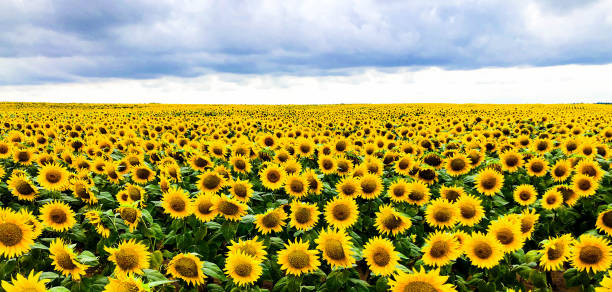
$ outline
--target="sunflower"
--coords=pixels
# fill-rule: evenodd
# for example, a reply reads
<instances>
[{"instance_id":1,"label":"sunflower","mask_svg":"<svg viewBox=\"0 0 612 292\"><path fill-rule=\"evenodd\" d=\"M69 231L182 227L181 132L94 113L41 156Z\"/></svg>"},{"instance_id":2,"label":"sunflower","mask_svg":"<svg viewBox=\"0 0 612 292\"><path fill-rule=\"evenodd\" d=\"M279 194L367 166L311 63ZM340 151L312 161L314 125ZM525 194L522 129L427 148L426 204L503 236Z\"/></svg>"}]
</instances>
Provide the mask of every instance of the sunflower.
<instances>
[{"instance_id":1,"label":"sunflower","mask_svg":"<svg viewBox=\"0 0 612 292\"><path fill-rule=\"evenodd\" d=\"M214 204L211 210L215 210L227 220L235 221L239 221L247 212L247 205L235 199L230 198L226 196L219 196L215 198Z\"/></svg>"},{"instance_id":2,"label":"sunflower","mask_svg":"<svg viewBox=\"0 0 612 292\"><path fill-rule=\"evenodd\" d=\"M605 232L607 235L612 236L612 209L608 209L598 214L596 222L596 228L601 231Z\"/></svg>"},{"instance_id":3,"label":"sunflower","mask_svg":"<svg viewBox=\"0 0 612 292\"><path fill-rule=\"evenodd\" d=\"M355 263L354 252L352 249L352 244L348 235L342 230L324 229L320 231L318 238L314 241L317 243L317 247L322 253L324 259L334 268L350 268Z\"/></svg>"},{"instance_id":4,"label":"sunflower","mask_svg":"<svg viewBox=\"0 0 612 292\"><path fill-rule=\"evenodd\" d=\"M576 166L576 172L593 178L595 181L599 182L603 176L604 172L601 168L599 164L595 161L587 159L582 159Z\"/></svg>"},{"instance_id":5,"label":"sunflower","mask_svg":"<svg viewBox=\"0 0 612 292\"><path fill-rule=\"evenodd\" d=\"M550 210L558 208L563 204L563 197L561 193L555 188L550 188L552 189L547 190L544 195L543 195L541 204L544 209Z\"/></svg>"},{"instance_id":6,"label":"sunflower","mask_svg":"<svg viewBox=\"0 0 612 292\"><path fill-rule=\"evenodd\" d=\"M122 206L117 209L117 212L118 210L120 216L124 221L125 224L128 225L130 232L132 232L137 228L141 215L142 217L140 209L129 206Z\"/></svg>"},{"instance_id":7,"label":"sunflower","mask_svg":"<svg viewBox=\"0 0 612 292\"><path fill-rule=\"evenodd\" d=\"M572 183L574 192L581 197L588 197L594 195L599 186L598 182L589 176L581 174L578 174L573 177Z\"/></svg>"},{"instance_id":8,"label":"sunflower","mask_svg":"<svg viewBox=\"0 0 612 292\"><path fill-rule=\"evenodd\" d=\"M236 242L232 240L231 244L228 248L229 251L228 254L229 255L237 253L243 253L254 258L258 261L262 261L266 259L267 252L266 251L266 246L262 243L256 235L253 239L248 240L244 240L240 239Z\"/></svg>"},{"instance_id":9,"label":"sunflower","mask_svg":"<svg viewBox=\"0 0 612 292\"><path fill-rule=\"evenodd\" d=\"M13 161L20 164L25 165L31 165L34 160L34 155L33 150L28 148L29 149L14 149L13 154Z\"/></svg>"},{"instance_id":10,"label":"sunflower","mask_svg":"<svg viewBox=\"0 0 612 292\"><path fill-rule=\"evenodd\" d=\"M485 155L478 150L476 149L471 149L467 154L468 158L470 159L470 163L473 169L474 168L478 166L484 161Z\"/></svg>"},{"instance_id":11,"label":"sunflower","mask_svg":"<svg viewBox=\"0 0 612 292\"><path fill-rule=\"evenodd\" d=\"M302 170L302 166L301 165L296 159L292 158L289 159L280 165L284 169L287 174L291 175L295 174L295 175L299 174Z\"/></svg>"},{"instance_id":12,"label":"sunflower","mask_svg":"<svg viewBox=\"0 0 612 292\"><path fill-rule=\"evenodd\" d=\"M14 171L8 180L7 184L13 195L17 197L18 199L23 200L30 201L34 201L38 192L37 188L33 185L30 179L25 175L17 174Z\"/></svg>"},{"instance_id":13,"label":"sunflower","mask_svg":"<svg viewBox=\"0 0 612 292\"><path fill-rule=\"evenodd\" d=\"M390 235L388 234L395 235L401 234L412 226L411 220L406 216L398 212L392 207L389 205L380 205L379 210L376 214L375 226L376 226L379 233Z\"/></svg>"},{"instance_id":14,"label":"sunflower","mask_svg":"<svg viewBox=\"0 0 612 292\"><path fill-rule=\"evenodd\" d=\"M479 223L485 215L484 209L482 206L482 200L472 195L467 194L460 197L458 201L453 204L458 210L457 218L460 224L466 226L471 227Z\"/></svg>"},{"instance_id":15,"label":"sunflower","mask_svg":"<svg viewBox=\"0 0 612 292\"><path fill-rule=\"evenodd\" d=\"M156 173L148 167L143 165L140 165L133 168L131 174L132 172L132 179L135 183L143 185L155 179Z\"/></svg>"},{"instance_id":16,"label":"sunflower","mask_svg":"<svg viewBox=\"0 0 612 292\"><path fill-rule=\"evenodd\" d=\"M301 239L297 239L293 242L289 241L289 243L284 245L285 249L278 251L278 264L281 265L281 269L286 270L287 273L292 275L299 276L304 273L306 274L311 272L317 270L320 265L320 263L317 250L309 250L309 246L308 242L303 243Z\"/></svg>"},{"instance_id":17,"label":"sunflower","mask_svg":"<svg viewBox=\"0 0 612 292\"><path fill-rule=\"evenodd\" d=\"M143 292L148 291L145 285L140 278L137 278L132 275L128 276L121 276L117 275L117 278L108 278L109 282L104 288L104 292Z\"/></svg>"},{"instance_id":18,"label":"sunflower","mask_svg":"<svg viewBox=\"0 0 612 292\"><path fill-rule=\"evenodd\" d=\"M585 234L580 236L575 244L572 248L571 258L572 266L576 268L579 271L591 272L595 273L608 270L612 262L612 248L609 244L609 242L606 238Z\"/></svg>"},{"instance_id":19,"label":"sunflower","mask_svg":"<svg viewBox=\"0 0 612 292\"><path fill-rule=\"evenodd\" d=\"M88 266L81 263L76 260L76 256L71 248L66 245L61 238L56 238L50 245L49 250L50 254L49 258L53 260L53 265L55 266L55 270L61 272L65 276L71 275L74 280L79 281L82 275L86 275L86 270Z\"/></svg>"},{"instance_id":20,"label":"sunflower","mask_svg":"<svg viewBox=\"0 0 612 292\"><path fill-rule=\"evenodd\" d=\"M260 174L260 178L262 182L263 186L271 190L276 190L281 188L285 182L287 175L284 169L274 164L270 164L263 169Z\"/></svg>"},{"instance_id":21,"label":"sunflower","mask_svg":"<svg viewBox=\"0 0 612 292\"><path fill-rule=\"evenodd\" d=\"M518 170L523 164L523 159L522 155L518 152L514 150L508 150L510 151L506 151L500 155L500 161L502 166L502 170L510 172L514 172Z\"/></svg>"},{"instance_id":22,"label":"sunflower","mask_svg":"<svg viewBox=\"0 0 612 292\"><path fill-rule=\"evenodd\" d=\"M196 218L202 222L208 222L214 219L218 213L216 209L213 209L214 204L218 197L217 195L201 193L195 198L193 205L193 213Z\"/></svg>"},{"instance_id":23,"label":"sunflower","mask_svg":"<svg viewBox=\"0 0 612 292\"><path fill-rule=\"evenodd\" d=\"M529 175L532 176L540 177L545 176L548 170L549 164L548 166L548 161L542 158L538 157L534 157L529 160L525 167Z\"/></svg>"},{"instance_id":24,"label":"sunflower","mask_svg":"<svg viewBox=\"0 0 612 292\"><path fill-rule=\"evenodd\" d=\"M28 224L29 218L22 213L16 213L11 210L0 208L0 255L3 255L9 259L15 257L22 255L30 250L30 246L34 244L35 236L34 226Z\"/></svg>"},{"instance_id":25,"label":"sunflower","mask_svg":"<svg viewBox=\"0 0 612 292\"><path fill-rule=\"evenodd\" d=\"M362 252L365 259L370 269L375 275L388 276L394 273L399 260L399 256L393 244L389 239L378 237L374 237L369 239L367 243L366 243Z\"/></svg>"},{"instance_id":26,"label":"sunflower","mask_svg":"<svg viewBox=\"0 0 612 292\"><path fill-rule=\"evenodd\" d=\"M220 189L224 187L226 181L224 177L215 171L208 171L199 175L197 185L199 190L205 193L217 193Z\"/></svg>"},{"instance_id":27,"label":"sunflower","mask_svg":"<svg viewBox=\"0 0 612 292\"><path fill-rule=\"evenodd\" d=\"M160 170L161 176L168 178L173 182L178 183L182 181L181 169L178 164L174 163L171 163L160 166Z\"/></svg>"},{"instance_id":28,"label":"sunflower","mask_svg":"<svg viewBox=\"0 0 612 292\"><path fill-rule=\"evenodd\" d=\"M521 225L516 223L511 220L506 216L503 216L498 219L491 222L488 228L488 233L495 238L500 242L502 246L502 250L505 252L513 252L519 249L523 246L525 239L522 234L521 229Z\"/></svg>"},{"instance_id":29,"label":"sunflower","mask_svg":"<svg viewBox=\"0 0 612 292\"><path fill-rule=\"evenodd\" d=\"M336 184L336 190L339 196L343 197L354 198L359 197L361 188L358 179L353 177L348 176L343 178Z\"/></svg>"},{"instance_id":30,"label":"sunflower","mask_svg":"<svg viewBox=\"0 0 612 292\"><path fill-rule=\"evenodd\" d=\"M0 141L0 159L4 159L10 157L12 153L11 148L11 144L10 144L5 141Z\"/></svg>"},{"instance_id":31,"label":"sunflower","mask_svg":"<svg viewBox=\"0 0 612 292\"><path fill-rule=\"evenodd\" d=\"M303 138L298 140L296 144L297 154L302 157L310 157L313 153L314 155L315 145L312 140Z\"/></svg>"},{"instance_id":32,"label":"sunflower","mask_svg":"<svg viewBox=\"0 0 612 292\"><path fill-rule=\"evenodd\" d=\"M520 215L520 229L522 236L526 238L526 239L530 238L532 234L535 229L535 225L538 221L541 214L537 214L534 209L529 210L525 209Z\"/></svg>"},{"instance_id":33,"label":"sunflower","mask_svg":"<svg viewBox=\"0 0 612 292\"><path fill-rule=\"evenodd\" d=\"M19 274L14 278L12 279L10 283L6 281L2 281L1 285L3 289L7 292L21 292L25 291L34 292L44 292L48 291L44 285L51 280L47 279L39 279L43 272L39 272L35 274L33 270L32 270L27 278Z\"/></svg>"},{"instance_id":34,"label":"sunflower","mask_svg":"<svg viewBox=\"0 0 612 292\"><path fill-rule=\"evenodd\" d=\"M377 198L382 192L384 188L381 177L375 174L368 173L363 175L359 181L360 187L360 196L365 199L370 200Z\"/></svg>"},{"instance_id":35,"label":"sunflower","mask_svg":"<svg viewBox=\"0 0 612 292\"><path fill-rule=\"evenodd\" d=\"M146 194L145 190L141 187L133 184L127 183L124 188L123 190L125 194L125 196L122 195L119 201L122 204L130 204L134 202L139 202L140 206L141 205L145 204L142 202L146 201Z\"/></svg>"},{"instance_id":36,"label":"sunflower","mask_svg":"<svg viewBox=\"0 0 612 292\"><path fill-rule=\"evenodd\" d=\"M294 197L299 198L303 197L307 195L309 186L307 181L304 176L293 174L288 176L286 180L285 189L286 193Z\"/></svg>"},{"instance_id":37,"label":"sunflower","mask_svg":"<svg viewBox=\"0 0 612 292\"><path fill-rule=\"evenodd\" d=\"M471 168L470 162L466 156L461 154L457 154L446 159L446 172L452 176L459 176L465 174L469 172Z\"/></svg>"},{"instance_id":38,"label":"sunflower","mask_svg":"<svg viewBox=\"0 0 612 292\"><path fill-rule=\"evenodd\" d=\"M97 204L98 200L94 193L90 191L91 184L87 181L79 178L75 178L70 181L70 188L72 191L74 196L78 198L84 202L90 205Z\"/></svg>"},{"instance_id":39,"label":"sunflower","mask_svg":"<svg viewBox=\"0 0 612 292\"><path fill-rule=\"evenodd\" d=\"M337 173L342 176L347 175L353 171L353 169L354 165L353 165L352 161L343 156L336 158L337 169Z\"/></svg>"},{"instance_id":40,"label":"sunflower","mask_svg":"<svg viewBox=\"0 0 612 292\"><path fill-rule=\"evenodd\" d=\"M471 261L472 265L482 268L491 268L497 265L504 256L503 247L501 243L492 235L485 235L478 232L474 232L466 240L464 244L464 252Z\"/></svg>"},{"instance_id":41,"label":"sunflower","mask_svg":"<svg viewBox=\"0 0 612 292\"><path fill-rule=\"evenodd\" d=\"M123 276L128 276L134 273L139 274L143 274L143 269L147 269L149 266L149 261L150 253L147 249L147 246L132 239L127 241L123 240L117 247L118 248L104 247L104 250L110 254L108 260L116 264L115 271L114 269L115 274Z\"/></svg>"},{"instance_id":42,"label":"sunflower","mask_svg":"<svg viewBox=\"0 0 612 292\"><path fill-rule=\"evenodd\" d=\"M408 198L407 197L409 189L409 185L407 181L405 179L399 178L394 181L389 187L387 193L393 202L408 202Z\"/></svg>"},{"instance_id":43,"label":"sunflower","mask_svg":"<svg viewBox=\"0 0 612 292\"><path fill-rule=\"evenodd\" d=\"M331 156L324 155L320 155L318 159L318 164L320 171L324 174L328 175L336 172L337 170L336 160Z\"/></svg>"},{"instance_id":44,"label":"sunflower","mask_svg":"<svg viewBox=\"0 0 612 292\"><path fill-rule=\"evenodd\" d=\"M44 204L39 210L40 214L39 217L45 226L50 227L54 230L60 232L65 231L72 228L76 223L76 221L74 217L74 213L67 204L59 201L54 201Z\"/></svg>"},{"instance_id":45,"label":"sunflower","mask_svg":"<svg viewBox=\"0 0 612 292\"><path fill-rule=\"evenodd\" d=\"M345 229L350 227L354 225L357 221L359 214L358 208L357 204L354 199L346 197L336 197L330 201L328 201L325 207L325 218L329 225L335 228L341 229Z\"/></svg>"},{"instance_id":46,"label":"sunflower","mask_svg":"<svg viewBox=\"0 0 612 292\"><path fill-rule=\"evenodd\" d=\"M538 153L538 154L543 155L548 152L553 148L552 142L550 140L546 139L536 139L532 144L533 150Z\"/></svg>"},{"instance_id":47,"label":"sunflower","mask_svg":"<svg viewBox=\"0 0 612 292\"><path fill-rule=\"evenodd\" d=\"M234 171L238 173L250 173L251 169L251 164L248 158L245 157L241 155L235 155L230 158L230 164L231 164Z\"/></svg>"},{"instance_id":48,"label":"sunflower","mask_svg":"<svg viewBox=\"0 0 612 292\"><path fill-rule=\"evenodd\" d=\"M193 212L193 203L189 196L188 192L183 189L175 187L172 187L163 195L161 204L164 209L164 213L169 214L173 218L178 219L182 219L192 214Z\"/></svg>"},{"instance_id":49,"label":"sunflower","mask_svg":"<svg viewBox=\"0 0 612 292\"><path fill-rule=\"evenodd\" d=\"M414 270L410 273L406 273L402 271L398 271L398 273L394 275L394 279L389 281L388 285L390 286L389 291L394 292L419 291L444 292L456 292L457 290L450 284L445 284L449 276L441 276L438 268L427 273L422 266L420 271Z\"/></svg>"},{"instance_id":50,"label":"sunflower","mask_svg":"<svg viewBox=\"0 0 612 292\"><path fill-rule=\"evenodd\" d=\"M537 192L534 186L527 184L523 184L516 187L513 193L514 200L519 204L523 206L527 206L533 204L537 199Z\"/></svg>"},{"instance_id":51,"label":"sunflower","mask_svg":"<svg viewBox=\"0 0 612 292\"><path fill-rule=\"evenodd\" d=\"M193 254L183 253L179 253L172 258L168 264L167 273L172 275L173 277L181 279L185 281L189 284L197 285L204 284L205 280L205 276L202 271L203 263L198 257Z\"/></svg>"},{"instance_id":52,"label":"sunflower","mask_svg":"<svg viewBox=\"0 0 612 292\"><path fill-rule=\"evenodd\" d=\"M439 267L447 265L461 255L461 251L460 244L452 233L436 231L435 233L429 235L425 242L425 245L421 248L423 262L427 265Z\"/></svg>"},{"instance_id":53,"label":"sunflower","mask_svg":"<svg viewBox=\"0 0 612 292\"><path fill-rule=\"evenodd\" d=\"M316 204L305 203L297 201L292 201L291 206L290 225L294 227L299 230L308 230L314 227L318 221L319 215L320 213Z\"/></svg>"},{"instance_id":54,"label":"sunflower","mask_svg":"<svg viewBox=\"0 0 612 292\"><path fill-rule=\"evenodd\" d=\"M415 162L411 155L405 155L401 157L395 162L394 168L395 172L401 175L407 176L412 168L415 164Z\"/></svg>"},{"instance_id":55,"label":"sunflower","mask_svg":"<svg viewBox=\"0 0 612 292\"><path fill-rule=\"evenodd\" d=\"M428 185L433 185L438 179L438 174L434 168L428 166L426 167L419 168L417 173L416 174L416 179L424 182Z\"/></svg>"},{"instance_id":56,"label":"sunflower","mask_svg":"<svg viewBox=\"0 0 612 292\"><path fill-rule=\"evenodd\" d=\"M543 242L543 249L538 252L543 255L540 258L540 266L544 267L544 270L549 271L559 270L563 268L563 263L570 257L571 253L571 247L575 241L570 234L566 234L553 238L549 238L548 240Z\"/></svg>"},{"instance_id":57,"label":"sunflower","mask_svg":"<svg viewBox=\"0 0 612 292\"><path fill-rule=\"evenodd\" d=\"M255 215L255 223L256 227L261 233L266 234L273 232L271 231L277 232L281 232L286 224L285 219L286 221L287 215L281 207L275 209L271 209L267 211L263 214L259 214Z\"/></svg>"},{"instance_id":58,"label":"sunflower","mask_svg":"<svg viewBox=\"0 0 612 292\"><path fill-rule=\"evenodd\" d=\"M239 286L245 286L253 283L257 281L261 275L263 270L261 266L261 262L255 258L244 253L240 252L230 254L226 259L225 271L228 276Z\"/></svg>"},{"instance_id":59,"label":"sunflower","mask_svg":"<svg viewBox=\"0 0 612 292\"><path fill-rule=\"evenodd\" d=\"M24 208L19 211L19 214L26 218L26 224L31 226L32 228L33 234L33 238L36 238L42 234L44 227L44 225L38 220L36 216L32 214L32 212Z\"/></svg>"},{"instance_id":60,"label":"sunflower","mask_svg":"<svg viewBox=\"0 0 612 292\"><path fill-rule=\"evenodd\" d=\"M609 272L604 277L599 284L600 287L596 287L595 290L595 292L607 292L612 291L612 279Z\"/></svg>"},{"instance_id":61,"label":"sunflower","mask_svg":"<svg viewBox=\"0 0 612 292\"><path fill-rule=\"evenodd\" d=\"M443 198L439 198L432 201L430 205L427 206L425 213L425 217L428 224L438 228L453 227L458 219L458 214L457 210L454 205L447 200Z\"/></svg>"},{"instance_id":62,"label":"sunflower","mask_svg":"<svg viewBox=\"0 0 612 292\"><path fill-rule=\"evenodd\" d=\"M199 171L205 171L205 169L211 167L213 164L208 157L202 154L198 153L195 153L190 156L188 162L192 169Z\"/></svg>"},{"instance_id":63,"label":"sunflower","mask_svg":"<svg viewBox=\"0 0 612 292\"><path fill-rule=\"evenodd\" d=\"M414 204L418 206L422 206L428 202L431 195L429 188L424 182L418 180L408 183L407 203Z\"/></svg>"},{"instance_id":64,"label":"sunflower","mask_svg":"<svg viewBox=\"0 0 612 292\"><path fill-rule=\"evenodd\" d=\"M238 179L231 183L230 184L230 192L233 198L245 203L248 203L250 200L254 191L253 192L253 187L251 183L249 181L245 180L240 180Z\"/></svg>"},{"instance_id":65,"label":"sunflower","mask_svg":"<svg viewBox=\"0 0 612 292\"><path fill-rule=\"evenodd\" d=\"M462 188L464 187L454 186L450 187L446 186L443 185L440 189L440 196L444 198L451 202L455 202L459 200L460 198L466 194L464 189Z\"/></svg>"},{"instance_id":66,"label":"sunflower","mask_svg":"<svg viewBox=\"0 0 612 292\"><path fill-rule=\"evenodd\" d=\"M318 195L321 194L323 188L323 184L313 169L309 168L305 169L302 175L306 180L308 184L308 191L309 193Z\"/></svg>"},{"instance_id":67,"label":"sunflower","mask_svg":"<svg viewBox=\"0 0 612 292\"><path fill-rule=\"evenodd\" d=\"M487 168L478 173L478 174L475 178L476 187L478 192L489 196L493 196L500 191L503 185L504 181L504 176L500 173L490 168Z\"/></svg>"},{"instance_id":68,"label":"sunflower","mask_svg":"<svg viewBox=\"0 0 612 292\"><path fill-rule=\"evenodd\" d=\"M571 175L572 169L571 163L567 160L558 160L554 165L551 170L551 175L554 181L557 182L562 182L564 181Z\"/></svg>"}]
</instances>

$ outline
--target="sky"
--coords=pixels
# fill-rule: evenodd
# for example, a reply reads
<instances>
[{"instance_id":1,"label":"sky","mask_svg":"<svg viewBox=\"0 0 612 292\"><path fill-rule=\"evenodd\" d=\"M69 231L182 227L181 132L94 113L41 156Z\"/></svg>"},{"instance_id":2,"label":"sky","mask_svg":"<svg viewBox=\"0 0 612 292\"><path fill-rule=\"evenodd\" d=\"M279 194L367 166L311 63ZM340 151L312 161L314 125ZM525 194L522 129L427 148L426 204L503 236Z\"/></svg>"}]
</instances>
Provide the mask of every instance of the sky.
<instances>
[{"instance_id":1,"label":"sky","mask_svg":"<svg viewBox=\"0 0 612 292\"><path fill-rule=\"evenodd\" d=\"M132 0L128 1L0 0L0 101L93 102L127 103L131 102L275 104L282 103L407 103L412 102L499 103L612 102L612 87L607 77L612 75L612 0L418 1L342 1L231 1Z\"/></svg>"}]
</instances>

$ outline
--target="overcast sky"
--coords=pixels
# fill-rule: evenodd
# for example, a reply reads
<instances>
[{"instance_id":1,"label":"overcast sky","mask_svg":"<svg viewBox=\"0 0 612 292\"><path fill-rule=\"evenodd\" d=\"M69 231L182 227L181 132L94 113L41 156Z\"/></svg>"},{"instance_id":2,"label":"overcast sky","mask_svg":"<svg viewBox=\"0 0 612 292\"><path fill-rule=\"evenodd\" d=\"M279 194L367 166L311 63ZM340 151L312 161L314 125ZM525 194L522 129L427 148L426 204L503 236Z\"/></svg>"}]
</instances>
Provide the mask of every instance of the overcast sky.
<instances>
[{"instance_id":1,"label":"overcast sky","mask_svg":"<svg viewBox=\"0 0 612 292\"><path fill-rule=\"evenodd\" d=\"M465 102L514 103L533 102L612 102L612 0L468 1L354 1L174 1L168 0L92 1L0 0L0 101L144 102L189 103L274 103Z\"/></svg>"}]
</instances>

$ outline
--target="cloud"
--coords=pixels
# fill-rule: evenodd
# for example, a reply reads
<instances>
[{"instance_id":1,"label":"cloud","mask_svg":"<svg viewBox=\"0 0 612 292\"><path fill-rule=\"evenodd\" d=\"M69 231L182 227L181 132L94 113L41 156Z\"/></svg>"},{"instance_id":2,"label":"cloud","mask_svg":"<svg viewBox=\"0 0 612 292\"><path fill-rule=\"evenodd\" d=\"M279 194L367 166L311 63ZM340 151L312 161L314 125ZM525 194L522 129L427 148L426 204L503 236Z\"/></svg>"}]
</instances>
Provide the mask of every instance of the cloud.
<instances>
[{"instance_id":1,"label":"cloud","mask_svg":"<svg viewBox=\"0 0 612 292\"><path fill-rule=\"evenodd\" d=\"M247 1L241 0L211 1L163 0L156 1L86 2L71 0L9 0L0 2L0 84L39 84L47 82L72 82L87 78L112 78L145 79L164 77L190 77L218 73L291 75L298 76L320 76L340 74L361 67L389 68L404 67L423 68L433 66L449 69L472 69L485 67L546 66L569 64L606 64L612 62L612 18L608 12L612 10L612 1L528 0L506 1L380 1L368 0L348 1Z\"/></svg>"},{"instance_id":2,"label":"cloud","mask_svg":"<svg viewBox=\"0 0 612 292\"><path fill-rule=\"evenodd\" d=\"M604 65L573 65L530 67L491 68L462 70L448 70L432 67L417 69L405 67L381 71L373 68L361 68L342 75L312 76L297 76L289 74L254 74L212 73L190 78L182 77L163 77L148 79L128 79L106 78L83 79L78 82L71 82L37 85L0 86L0 101L72 102L107 103L192 103L215 104L318 104L341 103L412 103L416 102L475 103L566 103L589 102L612 102L608 77L612 75L612 64Z\"/></svg>"}]
</instances>

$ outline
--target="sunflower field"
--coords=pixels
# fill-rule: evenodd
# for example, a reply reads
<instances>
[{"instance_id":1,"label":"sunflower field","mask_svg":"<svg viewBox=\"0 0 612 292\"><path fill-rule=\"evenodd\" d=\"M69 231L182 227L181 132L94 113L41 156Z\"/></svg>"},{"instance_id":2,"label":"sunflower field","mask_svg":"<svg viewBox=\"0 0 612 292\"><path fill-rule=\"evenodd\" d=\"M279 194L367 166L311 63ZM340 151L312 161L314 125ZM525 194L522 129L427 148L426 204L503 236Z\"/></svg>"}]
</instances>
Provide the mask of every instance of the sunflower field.
<instances>
[{"instance_id":1,"label":"sunflower field","mask_svg":"<svg viewBox=\"0 0 612 292\"><path fill-rule=\"evenodd\" d=\"M612 105L457 105L431 104L290 106L0 103L0 278L2 291L291 291L612 291L612 175L610 171L612 136Z\"/></svg>"}]
</instances>

